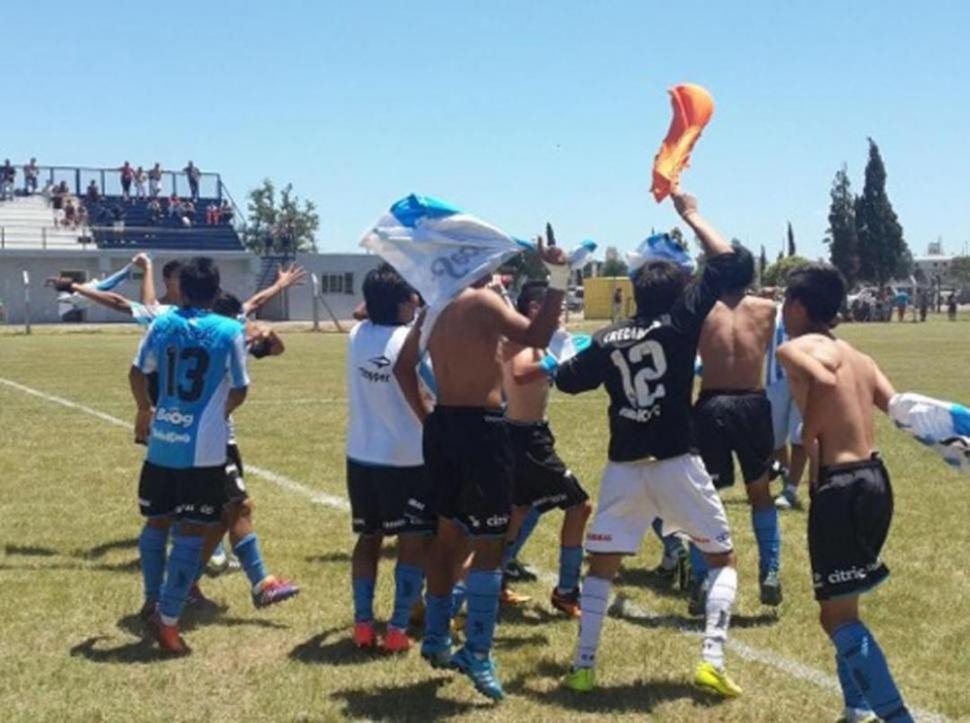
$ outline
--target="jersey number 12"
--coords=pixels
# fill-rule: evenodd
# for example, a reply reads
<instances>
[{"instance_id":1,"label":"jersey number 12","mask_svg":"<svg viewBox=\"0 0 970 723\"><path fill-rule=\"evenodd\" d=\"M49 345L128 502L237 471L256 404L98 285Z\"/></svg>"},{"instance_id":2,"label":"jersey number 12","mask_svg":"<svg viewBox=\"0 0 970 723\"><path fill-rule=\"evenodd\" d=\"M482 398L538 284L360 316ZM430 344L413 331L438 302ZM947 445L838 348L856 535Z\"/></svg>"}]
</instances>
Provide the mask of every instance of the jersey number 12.
<instances>
[{"instance_id":1,"label":"jersey number 12","mask_svg":"<svg viewBox=\"0 0 970 723\"><path fill-rule=\"evenodd\" d=\"M651 407L659 399L665 397L665 388L663 384L656 384L652 390L649 383L658 380L666 373L667 365L663 348L657 341L647 340L628 348L625 355L619 348L613 351L610 358L619 371L625 394L631 406L637 409L645 409ZM631 364L635 370L631 370Z\"/></svg>"}]
</instances>

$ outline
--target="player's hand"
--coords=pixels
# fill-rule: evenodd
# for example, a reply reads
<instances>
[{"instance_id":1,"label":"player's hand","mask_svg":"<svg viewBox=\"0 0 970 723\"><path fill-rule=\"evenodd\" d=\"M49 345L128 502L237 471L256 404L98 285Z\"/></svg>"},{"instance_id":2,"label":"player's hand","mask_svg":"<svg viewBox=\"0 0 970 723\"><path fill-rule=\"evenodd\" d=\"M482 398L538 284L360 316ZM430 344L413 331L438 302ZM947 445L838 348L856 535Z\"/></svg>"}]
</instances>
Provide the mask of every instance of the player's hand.
<instances>
[{"instance_id":1,"label":"player's hand","mask_svg":"<svg viewBox=\"0 0 970 723\"><path fill-rule=\"evenodd\" d=\"M71 293L73 289L74 280L68 277L56 276L58 277L50 277L45 281L45 285L54 287L57 292Z\"/></svg>"},{"instance_id":2,"label":"player's hand","mask_svg":"<svg viewBox=\"0 0 970 723\"><path fill-rule=\"evenodd\" d=\"M680 216L686 220L687 216L698 213L698 203L696 198L685 192L680 188L679 184L675 184L671 189L671 198L675 208Z\"/></svg>"},{"instance_id":3,"label":"player's hand","mask_svg":"<svg viewBox=\"0 0 970 723\"><path fill-rule=\"evenodd\" d=\"M307 273L303 267L299 266L294 263L289 266L289 268L284 268L281 264L277 270L277 278L276 282L281 289L285 289L293 285L300 284L305 280Z\"/></svg>"},{"instance_id":4,"label":"player's hand","mask_svg":"<svg viewBox=\"0 0 970 723\"><path fill-rule=\"evenodd\" d=\"M151 425L154 415L154 410L151 408L138 409L136 413L135 426L135 442L141 444L147 444L151 431Z\"/></svg>"},{"instance_id":5,"label":"player's hand","mask_svg":"<svg viewBox=\"0 0 970 723\"><path fill-rule=\"evenodd\" d=\"M556 241L551 224L547 223L545 237L541 236L537 237L537 251L541 259L546 263L552 265L566 265L568 261L565 251L556 245Z\"/></svg>"},{"instance_id":6,"label":"player's hand","mask_svg":"<svg viewBox=\"0 0 970 723\"><path fill-rule=\"evenodd\" d=\"M145 253L139 253L133 257L132 262L133 265L143 270L147 269L151 262L149 256Z\"/></svg>"}]
</instances>

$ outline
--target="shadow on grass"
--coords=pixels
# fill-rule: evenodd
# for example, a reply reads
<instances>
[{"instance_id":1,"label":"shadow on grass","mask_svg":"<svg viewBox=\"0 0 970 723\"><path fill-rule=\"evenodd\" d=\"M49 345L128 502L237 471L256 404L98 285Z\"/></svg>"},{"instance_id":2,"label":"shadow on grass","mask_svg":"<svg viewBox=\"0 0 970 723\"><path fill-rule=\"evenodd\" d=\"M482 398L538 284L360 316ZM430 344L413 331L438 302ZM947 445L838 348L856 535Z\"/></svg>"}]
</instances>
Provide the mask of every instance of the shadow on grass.
<instances>
[{"instance_id":1,"label":"shadow on grass","mask_svg":"<svg viewBox=\"0 0 970 723\"><path fill-rule=\"evenodd\" d=\"M378 690L372 688L340 690L332 694L331 699L345 702L342 712L345 718L399 722L439 720L463 715L488 705L472 703L438 698L438 690L448 682L448 678L437 678L418 683L391 687L383 686Z\"/></svg>"},{"instance_id":2,"label":"shadow on grass","mask_svg":"<svg viewBox=\"0 0 970 723\"><path fill-rule=\"evenodd\" d=\"M511 650L526 647L540 648L549 644L548 637L539 633L523 637L497 637L495 640L495 647L501 650ZM501 632L501 626L498 631Z\"/></svg>"},{"instance_id":3,"label":"shadow on grass","mask_svg":"<svg viewBox=\"0 0 970 723\"><path fill-rule=\"evenodd\" d=\"M151 639L147 638L118 646L105 648L100 647L96 644L109 638L106 636L94 636L83 641L70 649L70 656L75 657L81 657L91 662L98 663L144 663L159 662L173 659L173 657L156 647Z\"/></svg>"},{"instance_id":4,"label":"shadow on grass","mask_svg":"<svg viewBox=\"0 0 970 723\"><path fill-rule=\"evenodd\" d=\"M311 563L337 563L346 564L351 562L351 553L348 551L337 551L314 555L305 556L305 561ZM397 556L397 549L395 545L384 545L381 549L380 558L384 560L396 560Z\"/></svg>"},{"instance_id":5,"label":"shadow on grass","mask_svg":"<svg viewBox=\"0 0 970 723\"><path fill-rule=\"evenodd\" d=\"M537 605L504 606L500 608L498 620L500 626L537 625L560 622L565 623L571 622L563 614L555 613Z\"/></svg>"},{"instance_id":6,"label":"shadow on grass","mask_svg":"<svg viewBox=\"0 0 970 723\"><path fill-rule=\"evenodd\" d=\"M649 569L643 568L629 568L623 567L616 577L615 584L648 589L660 596L665 597L682 598L686 601L688 595L687 590L680 588L671 577L664 577Z\"/></svg>"},{"instance_id":7,"label":"shadow on grass","mask_svg":"<svg viewBox=\"0 0 970 723\"><path fill-rule=\"evenodd\" d=\"M308 664L341 665L359 665L374 661L380 655L373 651L367 651L359 649L354 645L350 632L350 627L342 626L329 629L315 635L292 649L288 656L292 660Z\"/></svg>"},{"instance_id":8,"label":"shadow on grass","mask_svg":"<svg viewBox=\"0 0 970 723\"><path fill-rule=\"evenodd\" d=\"M546 659L538 662L532 671L509 680L504 687L508 693L525 697L547 706L557 707L568 710L594 713L605 717L611 714L630 713L648 714L658 705L675 700L690 699L700 707L711 708L720 701L684 682L665 680L641 680L625 684L610 686L599 684L592 692L580 694L566 688L558 682L568 673L568 666ZM551 690L538 690L529 686L530 681L543 678L555 680L556 686Z\"/></svg>"},{"instance_id":9,"label":"shadow on grass","mask_svg":"<svg viewBox=\"0 0 970 723\"><path fill-rule=\"evenodd\" d=\"M638 609L635 602L617 599L610 607L608 613L612 617L623 620L632 624L651 629L666 628L683 632L701 634L704 629L704 616L693 617L686 615L669 614L661 615ZM779 620L777 611L753 615L733 614L730 623L731 629L743 629L760 627L776 624Z\"/></svg>"},{"instance_id":10,"label":"shadow on grass","mask_svg":"<svg viewBox=\"0 0 970 723\"><path fill-rule=\"evenodd\" d=\"M13 555L35 557L50 557L60 555L58 551L48 548L37 546L25 546L9 544L5 546L5 553L8 555Z\"/></svg>"},{"instance_id":11,"label":"shadow on grass","mask_svg":"<svg viewBox=\"0 0 970 723\"><path fill-rule=\"evenodd\" d=\"M138 547L139 538L127 538L125 539L110 541L94 547L89 550L76 552L73 556L88 559L100 558L110 551L117 550L134 549Z\"/></svg>"},{"instance_id":12,"label":"shadow on grass","mask_svg":"<svg viewBox=\"0 0 970 723\"><path fill-rule=\"evenodd\" d=\"M0 563L0 570L65 571L89 571L117 573L122 572L136 572L141 568L138 558L127 562L112 564L103 563L95 565L85 564L78 562L71 563L33 564L26 563L16 564Z\"/></svg>"}]
</instances>

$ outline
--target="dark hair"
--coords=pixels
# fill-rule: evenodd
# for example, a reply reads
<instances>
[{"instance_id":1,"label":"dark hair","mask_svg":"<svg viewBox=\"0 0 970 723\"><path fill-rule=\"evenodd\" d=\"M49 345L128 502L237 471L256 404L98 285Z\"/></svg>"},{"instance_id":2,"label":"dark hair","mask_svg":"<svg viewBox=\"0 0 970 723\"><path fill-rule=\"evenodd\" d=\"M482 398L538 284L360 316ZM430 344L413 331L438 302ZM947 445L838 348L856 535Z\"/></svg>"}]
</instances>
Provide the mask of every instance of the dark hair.
<instances>
[{"instance_id":1,"label":"dark hair","mask_svg":"<svg viewBox=\"0 0 970 723\"><path fill-rule=\"evenodd\" d=\"M385 262L376 268L371 270L365 277L362 288L368 317L374 324L390 326L401 324L398 317L400 304L408 302L415 292L411 286L405 281L393 267Z\"/></svg>"},{"instance_id":2,"label":"dark hair","mask_svg":"<svg viewBox=\"0 0 970 723\"><path fill-rule=\"evenodd\" d=\"M654 260L644 263L632 276L638 317L652 318L668 312L685 290L690 277L677 263L664 260Z\"/></svg>"},{"instance_id":3,"label":"dark hair","mask_svg":"<svg viewBox=\"0 0 970 723\"><path fill-rule=\"evenodd\" d=\"M177 274L180 270L182 266L182 262L176 259L168 262L163 266L162 273L164 279L169 279L173 274Z\"/></svg>"},{"instance_id":4,"label":"dark hair","mask_svg":"<svg viewBox=\"0 0 970 723\"><path fill-rule=\"evenodd\" d=\"M232 294L221 289L212 306L212 311L220 315L235 319L239 317L243 310L243 305L239 298Z\"/></svg>"},{"instance_id":5,"label":"dark hair","mask_svg":"<svg viewBox=\"0 0 970 723\"><path fill-rule=\"evenodd\" d=\"M846 295L846 283L840 271L831 264L819 262L800 266L790 271L787 277L786 299L792 301L796 300L802 303L810 319L815 323L831 325L844 303Z\"/></svg>"},{"instance_id":6,"label":"dark hair","mask_svg":"<svg viewBox=\"0 0 970 723\"><path fill-rule=\"evenodd\" d=\"M220 271L211 257L193 257L179 269L180 291L185 305L204 308L210 308L219 293L220 281Z\"/></svg>"},{"instance_id":7,"label":"dark hair","mask_svg":"<svg viewBox=\"0 0 970 723\"><path fill-rule=\"evenodd\" d=\"M548 282L544 281L528 281L523 286L516 300L516 310L523 315L528 315L529 305L533 302L541 304L546 296L548 288Z\"/></svg>"},{"instance_id":8,"label":"dark hair","mask_svg":"<svg viewBox=\"0 0 970 723\"><path fill-rule=\"evenodd\" d=\"M752 284L755 274L754 258L748 249L738 243L732 244L734 252L734 259L726 275L724 287L726 292L741 292L745 290Z\"/></svg>"}]
</instances>

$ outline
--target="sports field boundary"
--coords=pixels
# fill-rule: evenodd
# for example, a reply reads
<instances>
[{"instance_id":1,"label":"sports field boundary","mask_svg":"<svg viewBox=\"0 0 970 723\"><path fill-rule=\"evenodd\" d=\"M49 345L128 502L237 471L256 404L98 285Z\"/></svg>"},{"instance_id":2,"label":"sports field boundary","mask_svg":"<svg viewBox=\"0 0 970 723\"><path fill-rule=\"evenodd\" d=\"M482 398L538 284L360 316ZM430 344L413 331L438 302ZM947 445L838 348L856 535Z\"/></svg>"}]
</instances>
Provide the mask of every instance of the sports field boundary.
<instances>
[{"instance_id":1,"label":"sports field boundary","mask_svg":"<svg viewBox=\"0 0 970 723\"><path fill-rule=\"evenodd\" d=\"M770 650L752 646L729 637L728 648L746 661L759 663L780 671L799 681L806 682L836 694L840 693L840 686L835 676ZM350 511L350 504L346 498L325 493L279 473L246 462L246 472L289 492L299 495L318 505L343 512ZM12 380L0 377L0 384L35 398L89 415L111 425L133 431L133 424L89 406L27 386ZM611 604L611 612L621 608L622 616L615 619L657 620L658 616L645 607L626 599L619 598ZM917 720L929 723L945 723L951 719L939 713L910 707L911 712ZM675 627L680 633L690 636L699 636L699 632L683 627ZM556 579L551 572L541 571L543 579Z\"/></svg>"}]
</instances>

